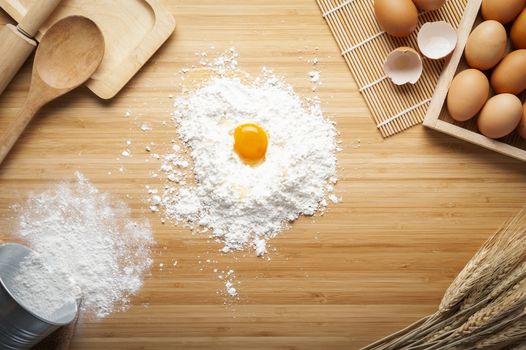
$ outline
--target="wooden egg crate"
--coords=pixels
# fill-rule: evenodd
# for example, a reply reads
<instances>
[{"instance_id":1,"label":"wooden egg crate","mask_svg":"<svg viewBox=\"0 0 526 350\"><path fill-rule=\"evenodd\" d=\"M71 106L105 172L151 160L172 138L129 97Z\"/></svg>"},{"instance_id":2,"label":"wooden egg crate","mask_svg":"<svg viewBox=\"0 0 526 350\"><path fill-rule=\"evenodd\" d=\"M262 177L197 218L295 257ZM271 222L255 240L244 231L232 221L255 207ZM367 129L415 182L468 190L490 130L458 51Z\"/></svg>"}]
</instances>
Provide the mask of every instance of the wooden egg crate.
<instances>
[{"instance_id":1,"label":"wooden egg crate","mask_svg":"<svg viewBox=\"0 0 526 350\"><path fill-rule=\"evenodd\" d=\"M457 46L446 65L440 77L434 94L424 121L425 126L466 141L526 162L526 140L522 138L515 132L501 139L495 140L486 137L478 132L476 120L477 116L466 122L458 122L452 119L448 112L446 104L446 99L451 82L456 74L468 68L469 68L464 58L464 49L469 35L474 27L483 20L479 14L482 0L471 0L468 4L458 30L458 41ZM521 100L525 101L524 93Z\"/></svg>"}]
</instances>

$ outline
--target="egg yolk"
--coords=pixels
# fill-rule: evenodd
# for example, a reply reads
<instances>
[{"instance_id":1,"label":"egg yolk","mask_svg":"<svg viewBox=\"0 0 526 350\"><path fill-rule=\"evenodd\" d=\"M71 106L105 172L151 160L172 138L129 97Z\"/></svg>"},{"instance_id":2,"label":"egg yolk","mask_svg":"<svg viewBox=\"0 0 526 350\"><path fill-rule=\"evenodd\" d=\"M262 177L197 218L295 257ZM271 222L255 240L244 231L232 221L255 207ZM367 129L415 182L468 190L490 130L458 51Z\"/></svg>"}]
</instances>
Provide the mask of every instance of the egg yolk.
<instances>
[{"instance_id":1,"label":"egg yolk","mask_svg":"<svg viewBox=\"0 0 526 350\"><path fill-rule=\"evenodd\" d=\"M265 159L268 143L268 139L266 131L258 125L253 123L249 123L243 124L235 128L234 133L234 150L245 163L252 165L259 163Z\"/></svg>"}]
</instances>

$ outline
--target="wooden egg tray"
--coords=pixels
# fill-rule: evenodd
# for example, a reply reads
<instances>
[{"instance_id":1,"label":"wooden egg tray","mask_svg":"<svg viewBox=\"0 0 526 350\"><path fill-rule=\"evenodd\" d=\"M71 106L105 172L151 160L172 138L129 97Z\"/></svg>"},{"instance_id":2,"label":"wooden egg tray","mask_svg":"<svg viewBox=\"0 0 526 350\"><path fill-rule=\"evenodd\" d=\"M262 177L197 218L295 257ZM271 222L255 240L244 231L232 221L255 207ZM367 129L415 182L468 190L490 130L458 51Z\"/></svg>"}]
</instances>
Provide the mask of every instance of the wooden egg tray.
<instances>
[{"instance_id":1,"label":"wooden egg tray","mask_svg":"<svg viewBox=\"0 0 526 350\"><path fill-rule=\"evenodd\" d=\"M424 121L424 125L430 128L483 147L526 162L526 140L522 138L515 132L501 139L495 140L486 137L478 132L476 121L477 117L473 118L466 122L458 122L452 119L449 114L445 103L449 87L455 75L469 67L465 61L463 53L469 35L474 27L483 20L479 14L482 0L470 0L467 6L458 30L458 44L449 61L442 72ZM524 95L521 100L524 102Z\"/></svg>"}]
</instances>

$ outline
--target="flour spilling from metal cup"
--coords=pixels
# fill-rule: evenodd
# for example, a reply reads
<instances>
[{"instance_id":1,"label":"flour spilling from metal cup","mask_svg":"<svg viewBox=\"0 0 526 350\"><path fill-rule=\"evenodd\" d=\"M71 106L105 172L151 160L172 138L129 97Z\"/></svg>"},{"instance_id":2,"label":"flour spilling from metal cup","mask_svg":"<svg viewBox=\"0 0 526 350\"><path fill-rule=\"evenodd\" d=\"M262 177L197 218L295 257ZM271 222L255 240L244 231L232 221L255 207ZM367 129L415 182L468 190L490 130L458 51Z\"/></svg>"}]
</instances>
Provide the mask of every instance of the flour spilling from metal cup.
<instances>
[{"instance_id":1,"label":"flour spilling from metal cup","mask_svg":"<svg viewBox=\"0 0 526 350\"><path fill-rule=\"evenodd\" d=\"M42 283L40 285L34 281L23 281L27 274L23 270L27 267L24 263L35 254L31 249L19 244L5 244L0 246L0 349L28 349L37 344L55 330L72 322L75 318L78 311L76 296L71 296L62 300L47 300L38 287L43 288ZM41 273L38 278L42 281L49 279L50 283L49 288L59 288L62 286L51 285L51 280L54 280L54 276L50 274L50 270L42 266ZM52 308L52 312L46 314L43 310ZM33 302L37 300L40 304ZM36 292L34 296L30 294Z\"/></svg>"}]
</instances>

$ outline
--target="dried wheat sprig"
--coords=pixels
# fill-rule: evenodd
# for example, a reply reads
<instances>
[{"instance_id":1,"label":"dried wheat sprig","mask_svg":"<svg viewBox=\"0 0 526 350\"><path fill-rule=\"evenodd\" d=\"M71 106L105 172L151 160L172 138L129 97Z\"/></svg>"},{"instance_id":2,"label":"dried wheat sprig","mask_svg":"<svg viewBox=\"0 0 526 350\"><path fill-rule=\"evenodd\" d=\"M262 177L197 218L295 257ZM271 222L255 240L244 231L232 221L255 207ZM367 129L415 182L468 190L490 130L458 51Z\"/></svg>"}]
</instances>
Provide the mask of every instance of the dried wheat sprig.
<instances>
[{"instance_id":1,"label":"dried wheat sprig","mask_svg":"<svg viewBox=\"0 0 526 350\"><path fill-rule=\"evenodd\" d=\"M386 349L390 346L392 342L401 339L405 335L409 334L413 330L419 329L426 322L428 318L433 317L431 316L419 320L406 328L379 340L374 343L367 346L360 350L369 350L373 349L378 350L382 350Z\"/></svg>"},{"instance_id":2,"label":"dried wheat sprig","mask_svg":"<svg viewBox=\"0 0 526 350\"><path fill-rule=\"evenodd\" d=\"M476 312L488 304L505 291L521 280L526 272L526 264L523 263L518 269L502 281L501 285L484 299L476 304L460 310L453 310L454 317L442 317L443 315L432 315L420 326L407 333L400 336L396 339L391 339L391 341L383 344L382 348L378 347L375 349L399 349L403 347L407 347L407 349L427 349L432 345L442 344L442 338L448 338L455 329L461 326Z\"/></svg>"},{"instance_id":3,"label":"dried wheat sprig","mask_svg":"<svg viewBox=\"0 0 526 350\"><path fill-rule=\"evenodd\" d=\"M516 248L517 253L511 256L506 257L500 261L495 261L496 266L502 264L502 268L495 271L492 279L485 283L481 282L473 291L468 294L461 305L461 310L469 308L483 300L487 300L489 301L499 296L503 292L515 284L526 274L526 258L522 252L526 250L526 243L525 246ZM490 297L486 292L491 291Z\"/></svg>"},{"instance_id":4,"label":"dried wheat sprig","mask_svg":"<svg viewBox=\"0 0 526 350\"><path fill-rule=\"evenodd\" d=\"M389 343L384 345L381 349L376 347L375 350L391 350L403 348L412 344L416 341L422 338L428 334L433 332L435 329L439 329L443 327L447 321L448 317L444 314L433 314L427 318L425 322L419 326L409 331L402 334L396 339L392 339Z\"/></svg>"},{"instance_id":5,"label":"dried wheat sprig","mask_svg":"<svg viewBox=\"0 0 526 350\"><path fill-rule=\"evenodd\" d=\"M511 288L519 283L526 278L526 257L525 255L525 260L514 270L504 279L497 285L490 289L490 294L488 295L488 299L493 299L497 298L502 294ZM524 254L526 255L526 249Z\"/></svg>"},{"instance_id":6,"label":"dried wheat sprig","mask_svg":"<svg viewBox=\"0 0 526 350\"><path fill-rule=\"evenodd\" d=\"M467 309L461 310L456 310L452 313L440 323L426 331L420 339L416 338L414 340L411 344L421 346L425 349L430 346L438 343L445 338L449 337L455 330L461 326L481 307L480 303Z\"/></svg>"},{"instance_id":7,"label":"dried wheat sprig","mask_svg":"<svg viewBox=\"0 0 526 350\"><path fill-rule=\"evenodd\" d=\"M488 337L514 325L523 314L526 301L526 286L524 282L526 275L526 206L516 217L505 224L484 244L455 279L446 292L436 313L428 317L416 326L399 332L366 348L370 350L393 350L398 349L425 350L450 350L455 348L464 349L469 345L471 350L475 343L481 341L482 337Z\"/></svg>"},{"instance_id":8,"label":"dried wheat sprig","mask_svg":"<svg viewBox=\"0 0 526 350\"><path fill-rule=\"evenodd\" d=\"M526 339L526 318L523 317L522 319L516 322L503 330L476 343L475 346L476 349L492 349L500 347L512 345L516 342L523 341Z\"/></svg>"},{"instance_id":9,"label":"dried wheat sprig","mask_svg":"<svg viewBox=\"0 0 526 350\"><path fill-rule=\"evenodd\" d=\"M526 280L522 280L522 281L486 307L479 311L469 318L467 322L455 332L464 335L471 334L480 329L499 320L501 318L518 309L523 309L526 302Z\"/></svg>"},{"instance_id":10,"label":"dried wheat sprig","mask_svg":"<svg viewBox=\"0 0 526 350\"><path fill-rule=\"evenodd\" d=\"M502 285L505 281L510 279L510 274L519 274L523 271L526 271L526 257L524 253L526 250L526 234L524 234L525 227L513 227L516 234L509 235L505 235L506 240L495 246L496 248L502 246L506 247L504 251L497 251L491 264L495 268L488 268L486 273L491 273L486 280L481 280L479 284L466 297L461 308L467 308L475 304L486 297L488 290L494 290Z\"/></svg>"},{"instance_id":11,"label":"dried wheat sprig","mask_svg":"<svg viewBox=\"0 0 526 350\"><path fill-rule=\"evenodd\" d=\"M519 309L512 313L506 315L497 322L491 323L480 329L476 332L467 335L459 333L451 333L448 338L445 338L438 342L433 343L429 343L425 350L450 350L455 348L464 349L473 349L475 343L481 340L491 336L516 323L525 317L524 309Z\"/></svg>"},{"instance_id":12,"label":"dried wheat sprig","mask_svg":"<svg viewBox=\"0 0 526 350\"><path fill-rule=\"evenodd\" d=\"M427 318L427 320L419 327L408 333L404 334L397 339L391 341L390 345L381 349L401 349L401 348L414 350L423 349L429 349L430 346L440 344L443 339L441 338L448 338L455 330L461 326L479 309L480 305L475 305L474 307L463 310L452 310L446 314L435 314ZM431 339L436 332L441 332L441 335Z\"/></svg>"},{"instance_id":13,"label":"dried wheat sprig","mask_svg":"<svg viewBox=\"0 0 526 350\"><path fill-rule=\"evenodd\" d=\"M407 333L400 336L396 339L392 339L389 344L384 343L382 347L376 349L384 349L388 350L404 348L417 350L420 349L425 349L434 344L441 344L442 338L448 338L455 329L461 326L476 312L492 301L499 294L491 294L476 304L460 310L458 305L446 313L437 313L431 316L419 327ZM519 277L514 275L513 278L508 278L503 290L510 289L510 281L516 281Z\"/></svg>"},{"instance_id":14,"label":"dried wheat sprig","mask_svg":"<svg viewBox=\"0 0 526 350\"><path fill-rule=\"evenodd\" d=\"M506 223L485 243L454 280L447 290L439 306L439 312L446 312L458 305L477 285L491 277L498 265L494 263L496 257L506 256L507 254L503 252L511 253L515 250L509 248L518 246L524 248L526 239L525 231L526 221L526 209L523 209L517 216Z\"/></svg>"},{"instance_id":15,"label":"dried wheat sprig","mask_svg":"<svg viewBox=\"0 0 526 350\"><path fill-rule=\"evenodd\" d=\"M513 345L507 348L506 350L526 350L526 343L520 343L516 345Z\"/></svg>"}]
</instances>

